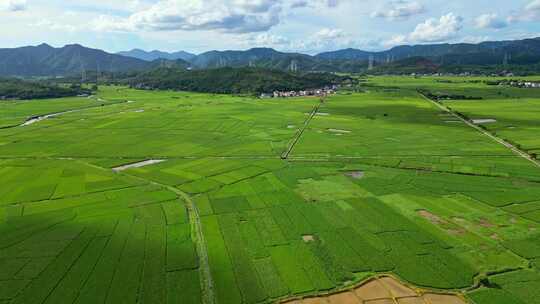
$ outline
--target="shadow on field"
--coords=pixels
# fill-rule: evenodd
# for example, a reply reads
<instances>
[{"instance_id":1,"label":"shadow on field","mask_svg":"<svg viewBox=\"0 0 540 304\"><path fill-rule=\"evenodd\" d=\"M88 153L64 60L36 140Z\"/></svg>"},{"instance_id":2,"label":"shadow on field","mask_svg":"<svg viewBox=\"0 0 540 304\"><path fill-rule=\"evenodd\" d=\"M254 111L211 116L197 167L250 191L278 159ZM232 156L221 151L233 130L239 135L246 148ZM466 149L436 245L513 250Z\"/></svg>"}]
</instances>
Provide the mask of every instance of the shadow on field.
<instances>
[{"instance_id":1,"label":"shadow on field","mask_svg":"<svg viewBox=\"0 0 540 304\"><path fill-rule=\"evenodd\" d=\"M366 119L386 121L395 123L422 124L434 124L443 121L437 114L441 113L432 109L413 106L401 105L376 105L364 106L360 105L356 106L341 106L337 105L328 108L328 112L332 115L336 115L353 117Z\"/></svg>"},{"instance_id":2,"label":"shadow on field","mask_svg":"<svg viewBox=\"0 0 540 304\"><path fill-rule=\"evenodd\" d=\"M180 294L180 289L188 289L188 295L194 298L185 303L196 303L200 301L200 295L198 273L198 261L194 245L191 240L189 223L167 224L161 213L160 205L156 204L140 210L108 216L77 218L75 213L68 209L29 216L14 216L0 223L0 278L8 288L0 289L0 299L11 299L13 303L42 303L46 300L52 303L103 303L107 301L114 303L136 303L140 290L145 290L145 303L163 303L167 297L167 293Z\"/></svg>"},{"instance_id":3,"label":"shadow on field","mask_svg":"<svg viewBox=\"0 0 540 304\"><path fill-rule=\"evenodd\" d=\"M432 108L417 107L413 105L375 105L363 106L359 104L358 106L345 106L335 105L331 106L326 109L331 115L355 117L365 119L385 121L393 123L420 124L432 125L437 124L443 124L449 127L462 127L462 124L453 124L445 123L445 121L455 121L456 119L446 112L438 111ZM510 126L521 128L526 127L538 128L538 122L531 119L505 119L501 122L494 124L492 129L497 130L504 130ZM493 118L497 120L497 117L489 117L489 115L476 115L471 117ZM325 111L325 108L320 111ZM491 126L485 125L489 128Z\"/></svg>"}]
</instances>

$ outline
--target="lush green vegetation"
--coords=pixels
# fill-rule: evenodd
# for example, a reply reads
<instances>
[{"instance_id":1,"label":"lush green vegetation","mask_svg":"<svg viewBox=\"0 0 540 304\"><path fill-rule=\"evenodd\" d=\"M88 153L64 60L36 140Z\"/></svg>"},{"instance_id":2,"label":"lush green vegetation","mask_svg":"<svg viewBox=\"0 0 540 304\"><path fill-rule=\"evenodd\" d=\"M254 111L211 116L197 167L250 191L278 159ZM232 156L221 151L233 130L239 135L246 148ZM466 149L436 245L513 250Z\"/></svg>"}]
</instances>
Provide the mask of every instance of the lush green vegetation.
<instances>
[{"instance_id":1,"label":"lush green vegetation","mask_svg":"<svg viewBox=\"0 0 540 304\"><path fill-rule=\"evenodd\" d=\"M0 172L4 178L0 194L0 303L200 303L212 296L217 303L269 303L293 296L319 293L343 288L377 273L392 273L409 283L422 287L463 292L474 304L536 303L540 272L540 168L444 112L417 93L419 89L439 95L483 97L475 101L447 100L441 102L471 118L496 118L502 124L516 126L503 133L500 126L485 127L531 151L537 142L538 94L535 90L491 86L477 78L430 78L376 77L367 79L359 88L328 97L322 104L318 99L261 100L249 97L167 91L134 90L124 87L101 87L98 96L105 105L71 112L30 125L0 130ZM5 103L1 116L20 120L35 106L42 113L81 108L89 98ZM161 163L114 173L110 168L149 159L162 159ZM280 159L295 137L300 136L286 160ZM314 117L307 115L319 107Z\"/></svg>"},{"instance_id":2,"label":"lush green vegetation","mask_svg":"<svg viewBox=\"0 0 540 304\"><path fill-rule=\"evenodd\" d=\"M143 73L129 81L131 87L139 88L152 89L184 90L189 91L215 93L270 93L274 91L282 91L315 89L343 82L347 78L325 73L314 73L303 75L298 75L276 70L270 70L258 68L227 68L200 70L189 71L184 69L172 68L160 68L149 72Z\"/></svg>"},{"instance_id":3,"label":"lush green vegetation","mask_svg":"<svg viewBox=\"0 0 540 304\"><path fill-rule=\"evenodd\" d=\"M468 63L470 64L444 62L448 58L411 57L390 63L382 63L376 66L374 70L366 72L371 75L399 75L422 74L432 74L436 73L451 74L457 74L468 73L474 75L504 75L510 73L517 75L538 75L540 72L540 66L537 59L531 62L520 64L503 65L498 63L481 64Z\"/></svg>"},{"instance_id":4,"label":"lush green vegetation","mask_svg":"<svg viewBox=\"0 0 540 304\"><path fill-rule=\"evenodd\" d=\"M0 78L0 99L37 99L56 98L74 96L83 93L89 93L89 90L84 90L79 87L68 87L48 84L43 82L33 81L25 81L17 79L7 78Z\"/></svg>"}]
</instances>

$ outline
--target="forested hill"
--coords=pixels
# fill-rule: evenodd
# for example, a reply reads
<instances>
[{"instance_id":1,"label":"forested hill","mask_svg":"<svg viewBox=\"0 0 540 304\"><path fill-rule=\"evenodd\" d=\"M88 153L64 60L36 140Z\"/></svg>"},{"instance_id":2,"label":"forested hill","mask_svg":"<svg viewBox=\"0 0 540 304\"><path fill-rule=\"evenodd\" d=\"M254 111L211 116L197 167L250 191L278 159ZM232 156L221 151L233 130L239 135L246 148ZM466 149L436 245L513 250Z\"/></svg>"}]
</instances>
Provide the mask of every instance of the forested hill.
<instances>
[{"instance_id":1,"label":"forested hill","mask_svg":"<svg viewBox=\"0 0 540 304\"><path fill-rule=\"evenodd\" d=\"M84 92L79 88L64 87L57 85L50 84L39 82L33 82L16 79L0 78L0 100L7 99L32 99L55 98L74 96Z\"/></svg>"},{"instance_id":2,"label":"forested hill","mask_svg":"<svg viewBox=\"0 0 540 304\"><path fill-rule=\"evenodd\" d=\"M377 52L368 52L356 49L348 49L322 53L314 56L319 59L330 60L368 60L372 57L375 62L385 63L413 57L420 57L429 58L441 64L472 64L476 65L501 64L506 61L509 64L524 64L537 63L540 59L540 37L530 39L503 41L484 42L476 44L463 43L453 44L441 44L407 45L397 46L388 50Z\"/></svg>"},{"instance_id":3,"label":"forested hill","mask_svg":"<svg viewBox=\"0 0 540 304\"><path fill-rule=\"evenodd\" d=\"M388 72L393 73L396 66L406 68L400 70L415 70L417 58L431 62L428 66L433 66L437 72L460 70L467 71L498 69L498 66L510 66L512 72L531 70L530 66L540 64L540 38L518 40L487 42L476 44L442 44L403 46L398 46L388 50L377 52L371 52L355 49L348 49L323 53L313 56L305 54L281 52L268 48L255 48L243 51L210 51L196 56L182 52L168 53L156 51L148 53L138 50L120 53L125 55L111 54L101 50L88 48L75 44L55 48L45 44L11 49L0 49L0 76L70 76L77 75L82 79L91 71L115 73L152 70L160 66L171 66L198 69L210 69L228 67L240 68L245 67L254 67L284 71L307 72L333 72L356 73L368 72L369 61L373 61L374 66L386 66ZM412 57L414 59L411 66L406 66ZM155 59L165 57L169 59ZM535 67L534 72L539 72Z\"/></svg>"},{"instance_id":4,"label":"forested hill","mask_svg":"<svg viewBox=\"0 0 540 304\"><path fill-rule=\"evenodd\" d=\"M312 73L301 75L275 70L264 69L260 68L225 68L201 70L187 71L183 69L173 68L160 68L155 70L140 74L129 81L131 87L147 89L167 89L200 92L233 94L244 93L248 94L278 91L312 89L340 83L348 78L328 73Z\"/></svg>"},{"instance_id":5,"label":"forested hill","mask_svg":"<svg viewBox=\"0 0 540 304\"><path fill-rule=\"evenodd\" d=\"M139 70L146 70L154 67L160 63L153 62L149 62L134 58L108 53L101 50L88 48L75 44L65 46L61 48L55 48L45 44L40 45L9 49L0 49L0 75L5 76L48 76L50 77L77 74L83 76L88 71L117 72Z\"/></svg>"}]
</instances>

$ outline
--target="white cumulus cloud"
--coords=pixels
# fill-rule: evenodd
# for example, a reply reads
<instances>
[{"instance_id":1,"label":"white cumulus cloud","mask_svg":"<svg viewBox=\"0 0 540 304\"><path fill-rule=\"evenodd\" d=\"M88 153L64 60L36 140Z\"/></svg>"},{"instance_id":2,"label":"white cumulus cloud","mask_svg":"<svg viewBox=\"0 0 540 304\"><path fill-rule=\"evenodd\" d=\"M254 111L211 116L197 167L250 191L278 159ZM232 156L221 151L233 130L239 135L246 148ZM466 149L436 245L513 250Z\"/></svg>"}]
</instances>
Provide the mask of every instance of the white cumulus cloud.
<instances>
[{"instance_id":1,"label":"white cumulus cloud","mask_svg":"<svg viewBox=\"0 0 540 304\"><path fill-rule=\"evenodd\" d=\"M27 6L27 1L25 0L0 0L0 10L11 11L13 12L26 10Z\"/></svg>"},{"instance_id":2,"label":"white cumulus cloud","mask_svg":"<svg viewBox=\"0 0 540 304\"><path fill-rule=\"evenodd\" d=\"M507 18L507 21L512 23L516 22L525 21L540 21L540 0L534 0L532 1L531 1L525 6L519 10L520 11L515 12Z\"/></svg>"},{"instance_id":3,"label":"white cumulus cloud","mask_svg":"<svg viewBox=\"0 0 540 304\"><path fill-rule=\"evenodd\" d=\"M283 36L267 33L260 33L256 34L248 34L242 41L243 45L247 47L262 47L283 48L288 48L291 42L289 39Z\"/></svg>"},{"instance_id":4,"label":"white cumulus cloud","mask_svg":"<svg viewBox=\"0 0 540 304\"><path fill-rule=\"evenodd\" d=\"M431 18L427 20L423 23L417 25L414 31L409 36L410 40L417 42L438 42L447 40L455 37L462 28L463 18L459 16L454 15L452 12L448 14L443 16L439 19Z\"/></svg>"},{"instance_id":5,"label":"white cumulus cloud","mask_svg":"<svg viewBox=\"0 0 540 304\"><path fill-rule=\"evenodd\" d=\"M96 19L94 23L97 30L120 31L136 31L140 30L157 31L165 31L182 30L186 31L201 30L213 30L231 33L245 33L264 32L280 23L282 14L287 9L317 6L333 7L338 5L338 0L313 0L309 1L301 0L160 0L148 9L137 12L125 18L103 15Z\"/></svg>"},{"instance_id":6,"label":"white cumulus cloud","mask_svg":"<svg viewBox=\"0 0 540 304\"><path fill-rule=\"evenodd\" d=\"M475 19L475 23L477 28L486 29L499 29L504 28L508 26L508 22L505 19L501 18L496 14L482 14Z\"/></svg>"},{"instance_id":7,"label":"white cumulus cloud","mask_svg":"<svg viewBox=\"0 0 540 304\"><path fill-rule=\"evenodd\" d=\"M293 39L279 35L267 33L255 33L243 35L242 44L246 47L269 47L276 48L283 51L299 51L303 52L314 53L348 47L353 47L357 46L357 43L350 34L341 29L335 28L323 28L301 39Z\"/></svg>"},{"instance_id":8,"label":"white cumulus cloud","mask_svg":"<svg viewBox=\"0 0 540 304\"><path fill-rule=\"evenodd\" d=\"M389 2L382 8L373 12L370 17L377 18L384 18L392 20L399 19L404 19L408 18L412 16L421 14L425 12L425 8L424 5L416 1L412 1L398 0Z\"/></svg>"},{"instance_id":9,"label":"white cumulus cloud","mask_svg":"<svg viewBox=\"0 0 540 304\"><path fill-rule=\"evenodd\" d=\"M388 47L406 44L423 43L434 43L446 41L456 37L463 27L463 18L452 13L441 16L439 19L433 18L428 19L424 22L419 24L415 27L414 31L408 34L401 34L395 35L382 43L384 46Z\"/></svg>"}]
</instances>

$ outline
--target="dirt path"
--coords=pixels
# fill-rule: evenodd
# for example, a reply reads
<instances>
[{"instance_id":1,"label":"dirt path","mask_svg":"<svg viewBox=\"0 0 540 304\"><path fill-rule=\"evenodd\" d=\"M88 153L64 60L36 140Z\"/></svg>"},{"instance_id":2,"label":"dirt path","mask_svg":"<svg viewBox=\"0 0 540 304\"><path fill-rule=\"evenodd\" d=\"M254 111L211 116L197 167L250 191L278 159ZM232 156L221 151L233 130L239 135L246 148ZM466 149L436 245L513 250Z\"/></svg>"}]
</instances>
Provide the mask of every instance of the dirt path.
<instances>
[{"instance_id":1,"label":"dirt path","mask_svg":"<svg viewBox=\"0 0 540 304\"><path fill-rule=\"evenodd\" d=\"M188 213L192 231L192 236L196 245L196 248L199 259L202 300L202 304L215 304L214 285L211 274L208 257L208 253L200 219L200 214L198 208L190 197L182 191L174 187L148 179L126 173L125 171L119 171L117 174L123 175L161 187L173 192L183 199L187 204ZM112 170L101 167L88 163L84 163L90 166L102 170Z\"/></svg>"},{"instance_id":2,"label":"dirt path","mask_svg":"<svg viewBox=\"0 0 540 304\"><path fill-rule=\"evenodd\" d=\"M317 114L321 106L325 101L325 97L321 97L320 101L314 108L304 123L302 127L297 133L288 146L286 151L282 154L281 158L285 160L289 158L289 156L294 148L309 125L311 121Z\"/></svg>"},{"instance_id":3,"label":"dirt path","mask_svg":"<svg viewBox=\"0 0 540 304\"><path fill-rule=\"evenodd\" d=\"M197 250L199 257L199 262L201 269L200 278L201 276L202 298L202 303L207 304L215 304L214 286L208 259L208 253L200 219L200 214L198 208L190 197L185 193L171 186L164 186L169 190L174 192L181 196L188 204L189 219L192 226L192 233L194 233Z\"/></svg>"},{"instance_id":4,"label":"dirt path","mask_svg":"<svg viewBox=\"0 0 540 304\"><path fill-rule=\"evenodd\" d=\"M529 154L517 147L503 139L496 136L490 132L482 128L470 121L462 117L452 110L444 105L436 101L429 98L423 94L419 93L422 97L434 105L441 110L446 112L452 115L457 119L463 122L467 125L475 129L493 140L506 147L512 151L516 154L524 158L532 163L536 166L540 168L540 162L529 155Z\"/></svg>"}]
</instances>

